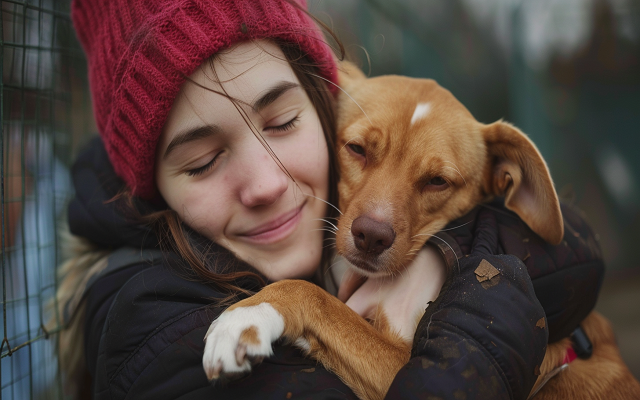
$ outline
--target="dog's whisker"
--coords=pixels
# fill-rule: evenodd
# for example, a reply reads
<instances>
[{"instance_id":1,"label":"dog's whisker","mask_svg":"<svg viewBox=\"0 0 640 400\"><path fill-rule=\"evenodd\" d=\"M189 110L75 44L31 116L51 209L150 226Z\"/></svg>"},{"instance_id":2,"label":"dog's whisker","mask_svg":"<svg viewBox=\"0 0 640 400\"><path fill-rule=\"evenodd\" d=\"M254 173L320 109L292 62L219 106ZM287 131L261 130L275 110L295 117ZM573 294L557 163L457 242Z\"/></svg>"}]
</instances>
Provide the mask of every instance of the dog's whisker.
<instances>
[{"instance_id":1,"label":"dog's whisker","mask_svg":"<svg viewBox=\"0 0 640 400\"><path fill-rule=\"evenodd\" d=\"M311 75L321 79L334 86L340 90L348 96L357 106L365 116L371 125L373 125L373 124L369 117L364 110L356 100L345 90L340 86L329 80L316 74L310 73L308 74Z\"/></svg>"},{"instance_id":2,"label":"dog's whisker","mask_svg":"<svg viewBox=\"0 0 640 400\"><path fill-rule=\"evenodd\" d=\"M453 165L455 167L444 167L446 168L450 168L454 170L460 175L463 180L466 186L467 184L467 183L465 179L458 168L456 164L450 161L444 161L445 163L449 163Z\"/></svg>"},{"instance_id":3,"label":"dog's whisker","mask_svg":"<svg viewBox=\"0 0 640 400\"><path fill-rule=\"evenodd\" d=\"M473 222L474 221L469 221L464 223L457 226L445 229L442 229L434 232L434 233L448 231L460 228ZM415 239L421 236L428 236L430 237L434 235L430 233L426 233L422 234L417 234L409 238L413 241L418 241Z\"/></svg>"},{"instance_id":4,"label":"dog's whisker","mask_svg":"<svg viewBox=\"0 0 640 400\"><path fill-rule=\"evenodd\" d=\"M329 224L334 228L336 232L340 229L339 228L331 222L326 219L322 218L317 218L319 219L313 219L313 221L321 221L325 222Z\"/></svg>"},{"instance_id":5,"label":"dog's whisker","mask_svg":"<svg viewBox=\"0 0 640 400\"><path fill-rule=\"evenodd\" d=\"M303 191L303 195L314 198L323 202L332 207L342 215L343 214L336 206L325 200L310 194L304 193Z\"/></svg>"},{"instance_id":6,"label":"dog's whisker","mask_svg":"<svg viewBox=\"0 0 640 400\"><path fill-rule=\"evenodd\" d=\"M349 143L356 139L360 138L359 136L355 138L353 138L351 139L346 142L340 149L337 153L337 154L341 152Z\"/></svg>"},{"instance_id":7,"label":"dog's whisker","mask_svg":"<svg viewBox=\"0 0 640 400\"><path fill-rule=\"evenodd\" d=\"M336 232L338 231L333 228L328 226L324 226L324 227L314 229L313 231L319 230L323 230L328 231L334 233L338 233Z\"/></svg>"},{"instance_id":8,"label":"dog's whisker","mask_svg":"<svg viewBox=\"0 0 640 400\"><path fill-rule=\"evenodd\" d=\"M407 274L409 273L407 267L404 263L401 262L400 265L402 266L402 270L400 270L400 277L402 277L405 273Z\"/></svg>"},{"instance_id":9,"label":"dog's whisker","mask_svg":"<svg viewBox=\"0 0 640 400\"><path fill-rule=\"evenodd\" d=\"M441 229L440 232L442 232L456 229L464 226L469 224L474 221L469 221L467 222L462 224L455 227L445 229Z\"/></svg>"},{"instance_id":10,"label":"dog's whisker","mask_svg":"<svg viewBox=\"0 0 640 400\"><path fill-rule=\"evenodd\" d=\"M389 250L389 251L395 253L393 254L399 255L399 251L396 248L392 247Z\"/></svg>"},{"instance_id":11,"label":"dog's whisker","mask_svg":"<svg viewBox=\"0 0 640 400\"><path fill-rule=\"evenodd\" d=\"M334 235L338 233L337 232L332 230L329 228L320 228L311 230L312 232L315 231L324 231L334 234Z\"/></svg>"},{"instance_id":12,"label":"dog's whisker","mask_svg":"<svg viewBox=\"0 0 640 400\"><path fill-rule=\"evenodd\" d=\"M335 262L328 267L327 268L324 273L325 273L325 276L332 268L340 263L340 261L337 261Z\"/></svg>"},{"instance_id":13,"label":"dog's whisker","mask_svg":"<svg viewBox=\"0 0 640 400\"><path fill-rule=\"evenodd\" d=\"M391 277L392 279L396 279L401 278L403 277L407 270L407 266L401 261L398 262L401 267L402 268L398 268L397 263L394 267Z\"/></svg>"},{"instance_id":14,"label":"dog's whisker","mask_svg":"<svg viewBox=\"0 0 640 400\"><path fill-rule=\"evenodd\" d=\"M458 258L456 253L449 243L443 239L434 234L428 234L424 233L426 234L418 234L413 236L412 238L418 236L427 236L441 240L447 247L449 247L456 258L456 261L459 274L460 272L460 267Z\"/></svg>"},{"instance_id":15,"label":"dog's whisker","mask_svg":"<svg viewBox=\"0 0 640 400\"><path fill-rule=\"evenodd\" d=\"M411 239L413 239L420 236L429 236L429 237L433 235L433 234L428 233L424 233L422 234L417 234L411 237Z\"/></svg>"}]
</instances>

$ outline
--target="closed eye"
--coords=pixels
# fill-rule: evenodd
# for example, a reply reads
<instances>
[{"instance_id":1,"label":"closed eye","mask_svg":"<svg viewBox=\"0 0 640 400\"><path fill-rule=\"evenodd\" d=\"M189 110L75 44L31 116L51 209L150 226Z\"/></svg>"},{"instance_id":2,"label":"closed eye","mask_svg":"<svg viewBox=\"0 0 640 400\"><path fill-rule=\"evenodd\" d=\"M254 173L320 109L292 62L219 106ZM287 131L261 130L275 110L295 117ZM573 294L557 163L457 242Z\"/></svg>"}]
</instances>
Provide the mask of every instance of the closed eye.
<instances>
[{"instance_id":1,"label":"closed eye","mask_svg":"<svg viewBox=\"0 0 640 400\"><path fill-rule=\"evenodd\" d=\"M218 158L223 152L218 152L214 158L206 164L200 167L192 169L185 171L185 174L189 176L195 177L203 174L212 168L215 164Z\"/></svg>"},{"instance_id":2,"label":"closed eye","mask_svg":"<svg viewBox=\"0 0 640 400\"><path fill-rule=\"evenodd\" d=\"M281 132L287 131L291 129L296 125L299 120L299 116L297 116L292 119L284 124L276 126L268 127L265 128L265 130L270 130L274 131Z\"/></svg>"}]
</instances>

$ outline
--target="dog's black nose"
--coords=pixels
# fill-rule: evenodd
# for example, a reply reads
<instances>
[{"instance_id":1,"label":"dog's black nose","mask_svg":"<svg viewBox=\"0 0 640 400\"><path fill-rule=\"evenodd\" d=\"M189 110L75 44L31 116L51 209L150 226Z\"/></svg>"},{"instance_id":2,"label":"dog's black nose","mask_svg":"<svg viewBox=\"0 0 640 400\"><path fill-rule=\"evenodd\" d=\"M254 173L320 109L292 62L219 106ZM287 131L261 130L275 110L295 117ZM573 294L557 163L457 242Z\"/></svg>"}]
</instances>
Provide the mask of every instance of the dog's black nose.
<instances>
[{"instance_id":1,"label":"dog's black nose","mask_svg":"<svg viewBox=\"0 0 640 400\"><path fill-rule=\"evenodd\" d=\"M366 216L360 216L353 221L351 229L355 244L358 249L368 254L379 255L393 244L396 235L390 224L384 222L380 222Z\"/></svg>"}]
</instances>

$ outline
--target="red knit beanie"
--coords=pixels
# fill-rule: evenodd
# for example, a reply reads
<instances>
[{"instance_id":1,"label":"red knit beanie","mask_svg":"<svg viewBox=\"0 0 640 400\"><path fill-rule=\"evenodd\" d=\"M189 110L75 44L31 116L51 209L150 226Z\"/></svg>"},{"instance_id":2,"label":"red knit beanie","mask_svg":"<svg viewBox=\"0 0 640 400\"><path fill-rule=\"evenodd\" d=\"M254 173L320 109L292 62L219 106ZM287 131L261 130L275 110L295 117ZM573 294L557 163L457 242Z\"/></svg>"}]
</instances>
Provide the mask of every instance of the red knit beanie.
<instances>
[{"instance_id":1,"label":"red knit beanie","mask_svg":"<svg viewBox=\"0 0 640 400\"><path fill-rule=\"evenodd\" d=\"M74 0L72 4L72 19L80 41L87 55L90 83L97 126L116 173L124 180L134 195L149 199L156 195L154 168L156 146L168 113L185 77L190 75L207 59L220 50L242 40L272 38L295 43L319 66L321 76L336 83L336 67L331 51L318 28L310 17L285 0ZM295 0L305 9L305 0Z\"/></svg>"}]
</instances>

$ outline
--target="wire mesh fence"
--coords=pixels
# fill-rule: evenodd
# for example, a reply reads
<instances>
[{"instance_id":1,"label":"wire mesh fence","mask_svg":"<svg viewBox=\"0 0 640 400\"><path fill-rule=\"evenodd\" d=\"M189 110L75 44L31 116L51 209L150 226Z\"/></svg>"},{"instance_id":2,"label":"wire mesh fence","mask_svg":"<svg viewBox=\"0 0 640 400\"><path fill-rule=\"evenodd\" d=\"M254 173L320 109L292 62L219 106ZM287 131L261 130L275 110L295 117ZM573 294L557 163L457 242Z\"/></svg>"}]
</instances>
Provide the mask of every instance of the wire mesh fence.
<instances>
[{"instance_id":1,"label":"wire mesh fence","mask_svg":"<svg viewBox=\"0 0 640 400\"><path fill-rule=\"evenodd\" d=\"M1 36L0 46L2 81L0 85L0 118L2 130L0 137L0 180L1 266L0 283L2 334L0 369L1 380L0 399L37 399L62 398L62 388L54 351L55 336L61 327L53 302L56 285L56 267L61 260L57 233L71 189L68 168L77 135L72 131L74 110L82 114L87 102L80 94L86 87L80 71L84 71L82 51L75 38L69 13L70 1L40 0L2 1Z\"/></svg>"}]
</instances>

